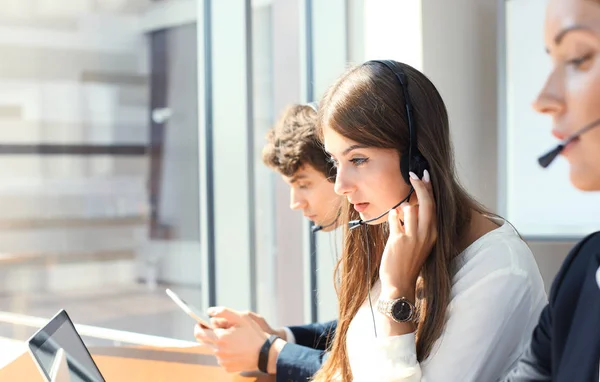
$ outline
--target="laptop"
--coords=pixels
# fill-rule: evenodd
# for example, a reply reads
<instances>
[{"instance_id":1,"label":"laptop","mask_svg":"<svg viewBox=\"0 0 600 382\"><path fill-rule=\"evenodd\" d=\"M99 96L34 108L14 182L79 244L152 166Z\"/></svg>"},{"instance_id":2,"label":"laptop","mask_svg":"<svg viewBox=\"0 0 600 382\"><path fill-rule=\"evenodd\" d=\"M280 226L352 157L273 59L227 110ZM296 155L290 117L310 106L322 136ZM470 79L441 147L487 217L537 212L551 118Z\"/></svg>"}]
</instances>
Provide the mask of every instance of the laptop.
<instances>
[{"instance_id":1,"label":"laptop","mask_svg":"<svg viewBox=\"0 0 600 382\"><path fill-rule=\"evenodd\" d=\"M49 321L47 325L37 331L28 341L28 349L40 372L47 382L106 382L77 331L73 323L65 310L61 310Z\"/></svg>"}]
</instances>

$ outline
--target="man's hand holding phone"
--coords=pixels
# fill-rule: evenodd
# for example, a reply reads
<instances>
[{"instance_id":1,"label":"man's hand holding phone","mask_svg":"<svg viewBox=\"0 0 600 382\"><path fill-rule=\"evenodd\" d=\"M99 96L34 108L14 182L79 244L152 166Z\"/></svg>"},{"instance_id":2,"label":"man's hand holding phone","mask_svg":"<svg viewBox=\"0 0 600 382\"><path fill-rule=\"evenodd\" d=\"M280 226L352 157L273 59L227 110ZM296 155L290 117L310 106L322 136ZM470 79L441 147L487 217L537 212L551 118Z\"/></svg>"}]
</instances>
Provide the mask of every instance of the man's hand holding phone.
<instances>
[{"instance_id":1,"label":"man's hand holding phone","mask_svg":"<svg viewBox=\"0 0 600 382\"><path fill-rule=\"evenodd\" d=\"M205 316L196 309L189 305L172 291L167 288L166 293L183 311L196 321L194 329L194 335L197 341L212 348L220 365L228 372L245 372L257 370L258 366L258 355L260 349L270 334L277 334L281 338L276 340L269 352L269 363L267 368L269 373L275 374L276 362L279 353L285 344L285 330L276 331L261 316L251 312L240 312L222 307L209 309L210 318Z\"/></svg>"},{"instance_id":2,"label":"man's hand holding phone","mask_svg":"<svg viewBox=\"0 0 600 382\"><path fill-rule=\"evenodd\" d=\"M194 335L198 341L214 349L216 349L215 343L217 339L213 330L213 326L209 317L204 315L197 309L190 305L182 299L170 289L166 289L167 295L189 316L197 322L196 326L194 328Z\"/></svg>"},{"instance_id":3,"label":"man's hand holding phone","mask_svg":"<svg viewBox=\"0 0 600 382\"><path fill-rule=\"evenodd\" d=\"M214 344L218 346L215 352L218 363L229 373L250 372L258 370L258 361L260 349L271 333L266 333L253 316L261 317L250 312L240 312L223 307L215 307L208 310L214 329L213 333L217 340ZM269 353L269 373L275 373L277 355ZM205 337L207 330L196 327L195 334L197 339L201 342L208 341ZM277 341L271 348L280 350L285 343L281 340L276 340L282 342L277 345Z\"/></svg>"}]
</instances>

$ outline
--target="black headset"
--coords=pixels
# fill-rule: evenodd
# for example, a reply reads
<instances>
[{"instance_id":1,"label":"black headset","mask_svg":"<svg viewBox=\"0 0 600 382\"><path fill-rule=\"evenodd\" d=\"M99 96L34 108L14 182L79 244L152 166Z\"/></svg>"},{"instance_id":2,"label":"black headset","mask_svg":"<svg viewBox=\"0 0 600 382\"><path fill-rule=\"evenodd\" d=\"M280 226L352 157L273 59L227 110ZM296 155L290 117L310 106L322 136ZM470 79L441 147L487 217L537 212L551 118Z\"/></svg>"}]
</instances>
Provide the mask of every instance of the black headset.
<instances>
[{"instance_id":1,"label":"black headset","mask_svg":"<svg viewBox=\"0 0 600 382\"><path fill-rule=\"evenodd\" d=\"M396 205L386 212L375 218L364 221L361 219L348 222L350 231L369 222L378 220L409 199L414 190L410 182L409 172L417 173L417 176L422 177L425 170L429 170L429 165L427 161L418 149L417 140L417 135L413 113L413 109L408 89L407 77L400 63L390 60L373 60L365 63L364 65L376 63L383 65L392 71L402 89L407 117L407 121L409 133L409 148L402 153L400 160L400 166L401 174L405 182L411 186L408 195ZM371 291L369 286L368 291L368 299L373 321L373 326L375 337L377 337L377 331L371 297ZM366 245L368 258L367 263L367 277L371 275L370 264L370 248L367 235L365 240L367 241Z\"/></svg>"},{"instance_id":2,"label":"black headset","mask_svg":"<svg viewBox=\"0 0 600 382\"><path fill-rule=\"evenodd\" d=\"M408 89L407 77L400 63L390 60L372 60L365 64L378 63L383 65L392 71L402 89L405 105L409 135L409 145L408 150L405 150L401 157L400 164L401 173L406 183L410 185L409 175L411 171L421 177L425 170L429 168L428 162L421 153L418 148L417 139L417 134L413 112L413 108L409 94Z\"/></svg>"},{"instance_id":3,"label":"black headset","mask_svg":"<svg viewBox=\"0 0 600 382\"><path fill-rule=\"evenodd\" d=\"M409 200L414 190L410 182L409 176L409 172L413 172L419 177L423 176L424 171L429 169L429 165L427 161L418 149L417 140L417 135L413 113L413 109L408 89L407 77L400 63L390 60L373 60L365 63L364 65L377 63L383 65L392 71L402 89L407 117L407 121L409 133L409 148L403 152L400 159L400 166L401 174L405 182L411 186L410 190L407 196L397 204L382 214L374 218L366 220L359 219L348 222L350 229L354 229L362 225L378 220L403 203Z\"/></svg>"}]
</instances>

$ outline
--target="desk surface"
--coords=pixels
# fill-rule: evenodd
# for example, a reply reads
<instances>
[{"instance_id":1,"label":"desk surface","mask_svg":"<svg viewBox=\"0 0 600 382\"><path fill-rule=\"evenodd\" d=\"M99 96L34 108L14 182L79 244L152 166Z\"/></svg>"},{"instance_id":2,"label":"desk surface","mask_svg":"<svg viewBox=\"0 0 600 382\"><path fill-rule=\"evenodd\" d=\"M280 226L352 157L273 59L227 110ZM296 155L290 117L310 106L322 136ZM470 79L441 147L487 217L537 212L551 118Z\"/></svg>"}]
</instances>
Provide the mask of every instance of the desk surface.
<instances>
[{"instance_id":1,"label":"desk surface","mask_svg":"<svg viewBox=\"0 0 600 382\"><path fill-rule=\"evenodd\" d=\"M98 348L90 348L90 352L107 382L119 381L136 382L188 381L225 382L271 382L276 379L271 376L260 375L252 376L243 376L226 373L217 363L215 357L206 349L202 347L184 348L116 347L100 347ZM36 366L29 353L25 353L0 370L0 381L13 381L44 382Z\"/></svg>"}]
</instances>

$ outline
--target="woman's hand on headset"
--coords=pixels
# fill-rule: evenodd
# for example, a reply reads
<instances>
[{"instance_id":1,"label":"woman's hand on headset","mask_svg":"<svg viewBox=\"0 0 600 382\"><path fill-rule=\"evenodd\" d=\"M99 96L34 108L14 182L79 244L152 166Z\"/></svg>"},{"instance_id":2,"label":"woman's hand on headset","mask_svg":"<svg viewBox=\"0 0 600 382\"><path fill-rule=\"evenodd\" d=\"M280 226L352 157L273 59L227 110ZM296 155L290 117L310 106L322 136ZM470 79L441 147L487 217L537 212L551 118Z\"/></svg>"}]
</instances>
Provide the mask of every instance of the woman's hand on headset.
<instances>
[{"instance_id":1,"label":"woman's hand on headset","mask_svg":"<svg viewBox=\"0 0 600 382\"><path fill-rule=\"evenodd\" d=\"M404 297L414 302L415 296L415 286L422 267L437 239L436 207L429 172L425 170L422 181L414 173L410 172L410 180L417 197L417 204L404 203L394 210L390 211L388 218L390 233L383 254L379 272L382 290L381 297L389 299ZM404 221L402 223L399 213L402 209Z\"/></svg>"}]
</instances>

